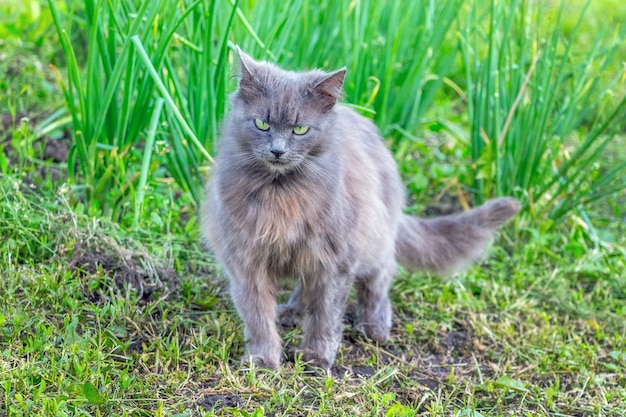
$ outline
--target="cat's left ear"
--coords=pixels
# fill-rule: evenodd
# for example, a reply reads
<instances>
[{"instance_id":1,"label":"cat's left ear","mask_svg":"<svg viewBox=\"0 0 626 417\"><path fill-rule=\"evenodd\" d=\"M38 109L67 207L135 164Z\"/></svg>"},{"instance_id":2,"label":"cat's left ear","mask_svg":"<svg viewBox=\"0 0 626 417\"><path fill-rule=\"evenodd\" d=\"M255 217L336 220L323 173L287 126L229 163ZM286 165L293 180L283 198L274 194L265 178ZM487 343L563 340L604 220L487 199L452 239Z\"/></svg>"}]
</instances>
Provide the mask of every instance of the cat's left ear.
<instances>
[{"instance_id":1,"label":"cat's left ear","mask_svg":"<svg viewBox=\"0 0 626 417\"><path fill-rule=\"evenodd\" d=\"M341 94L344 79L346 71L345 67L326 75L314 85L314 90L317 94L324 110L329 111L336 103Z\"/></svg>"}]
</instances>

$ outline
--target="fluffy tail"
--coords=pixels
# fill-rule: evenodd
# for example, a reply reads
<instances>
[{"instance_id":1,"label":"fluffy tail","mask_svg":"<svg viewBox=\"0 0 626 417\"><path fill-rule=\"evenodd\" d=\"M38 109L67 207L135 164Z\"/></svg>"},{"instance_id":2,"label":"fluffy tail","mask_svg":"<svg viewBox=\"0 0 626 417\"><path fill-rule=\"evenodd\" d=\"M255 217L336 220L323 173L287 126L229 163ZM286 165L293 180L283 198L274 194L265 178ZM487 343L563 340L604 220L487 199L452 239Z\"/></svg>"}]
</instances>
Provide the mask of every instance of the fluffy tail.
<instances>
[{"instance_id":1,"label":"fluffy tail","mask_svg":"<svg viewBox=\"0 0 626 417\"><path fill-rule=\"evenodd\" d=\"M401 221L396 242L396 258L403 265L411 269L429 270L440 274L444 274L458 271L477 261L484 255L489 244L494 237L496 228L504 223L520 210L520 205L518 201L512 198L497 198L489 201L483 205L461 214L425 219L404 215Z\"/></svg>"}]
</instances>

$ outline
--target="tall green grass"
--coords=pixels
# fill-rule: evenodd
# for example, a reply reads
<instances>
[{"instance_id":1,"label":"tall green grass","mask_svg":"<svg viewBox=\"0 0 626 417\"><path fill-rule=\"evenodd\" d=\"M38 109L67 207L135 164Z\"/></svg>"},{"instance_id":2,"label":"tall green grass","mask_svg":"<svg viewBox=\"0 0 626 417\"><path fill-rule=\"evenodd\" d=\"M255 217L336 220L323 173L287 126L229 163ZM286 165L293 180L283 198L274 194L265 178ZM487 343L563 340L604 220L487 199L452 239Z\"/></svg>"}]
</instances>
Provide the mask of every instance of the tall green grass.
<instances>
[{"instance_id":1,"label":"tall green grass","mask_svg":"<svg viewBox=\"0 0 626 417\"><path fill-rule=\"evenodd\" d=\"M170 177L197 201L201 199L202 165L209 165L219 124L228 107L227 96L236 86L229 50L236 44L258 59L266 59L292 69L348 67L346 101L374 118L386 136L399 140L419 141L422 124L449 73L465 75L456 81L466 89L468 124L469 139L465 144L472 161L472 178L467 179L477 202L495 195L516 195L537 216L554 220L625 187L624 163L598 170L597 165L607 144L623 124L626 102L611 100L616 81L597 76L612 64L623 34L608 31L598 34L592 49L582 53L571 45L575 45L579 24L564 32L563 9L528 0L506 0L487 3L470 0L383 2L371 0L295 0L274 8L253 0L157 0L145 3L135 0L83 1L84 8L74 12L60 10L48 0L67 60L66 100L73 119L75 142L69 163L71 177L78 190L84 190L86 198L111 213L127 210L134 211L135 224L141 216L146 186L157 177ZM86 34L87 62L81 62L70 26Z\"/></svg>"},{"instance_id":2,"label":"tall green grass","mask_svg":"<svg viewBox=\"0 0 626 417\"><path fill-rule=\"evenodd\" d=\"M68 163L71 178L75 185L84 188L86 199L113 213L136 198L135 211L141 210L141 193L136 187L145 187L147 177L156 174L162 169L198 201L201 194L198 178L203 159L211 159L209 152L220 119L225 109L226 84L228 79L227 45L237 4L223 7L224 2L217 0L201 0L185 2L166 0L143 2L129 0L107 1L85 0L80 16L85 18L83 27L72 23L80 22L75 11L62 14L54 0L48 0L67 61L67 80L63 80L63 88L67 104L73 118L74 142ZM79 62L70 30L73 26L86 32L88 54L85 62ZM161 152L147 152L143 147L161 143ZM164 110L158 105L160 97L165 100ZM157 156L156 164L145 160ZM80 172L73 172L76 164Z\"/></svg>"},{"instance_id":3,"label":"tall green grass","mask_svg":"<svg viewBox=\"0 0 626 417\"><path fill-rule=\"evenodd\" d=\"M470 123L470 146L474 169L473 189L478 202L494 195L515 195L521 198L528 209L539 217L555 221L563 219L566 213L583 209L588 204L626 188L626 161L597 170L606 147L626 125L626 98L615 100L615 95L625 90L618 78L606 80L604 74L615 58L626 32L610 27L595 36L592 48L586 51L576 50L575 44L585 13L584 8L567 37L563 33L565 1L555 7L539 2L521 0L491 1L489 7L478 1L470 2L468 15L461 39L469 95L468 108Z\"/></svg>"},{"instance_id":4,"label":"tall green grass","mask_svg":"<svg viewBox=\"0 0 626 417\"><path fill-rule=\"evenodd\" d=\"M64 83L64 92L73 121L75 141L70 157L70 177L87 198L103 209L114 212L134 199L135 220L139 214L143 193L136 190L161 168L198 201L200 197L200 170L203 160L211 161L210 152L227 104L226 96L235 86L228 86L231 70L227 55L230 39L258 58L266 58L290 68L350 66L352 72L346 85L347 100L369 113L374 113L380 125L387 129L396 125L415 130L443 80L434 74L444 74L454 59L453 47L445 48L444 39L453 22L460 0L406 2L406 7L372 1L315 2L302 0L286 3L278 8L251 1L217 0L139 2L132 0L102 1L84 0L84 11L62 13L53 0L48 1L67 61L67 79ZM72 27L85 32L88 52L86 62L80 62L70 31ZM143 151L147 138L152 138L148 144L165 142L167 147L155 165L144 158L155 158L155 153ZM165 99L165 108L159 116L160 125L149 125L158 97ZM76 164L81 171L73 172Z\"/></svg>"}]
</instances>

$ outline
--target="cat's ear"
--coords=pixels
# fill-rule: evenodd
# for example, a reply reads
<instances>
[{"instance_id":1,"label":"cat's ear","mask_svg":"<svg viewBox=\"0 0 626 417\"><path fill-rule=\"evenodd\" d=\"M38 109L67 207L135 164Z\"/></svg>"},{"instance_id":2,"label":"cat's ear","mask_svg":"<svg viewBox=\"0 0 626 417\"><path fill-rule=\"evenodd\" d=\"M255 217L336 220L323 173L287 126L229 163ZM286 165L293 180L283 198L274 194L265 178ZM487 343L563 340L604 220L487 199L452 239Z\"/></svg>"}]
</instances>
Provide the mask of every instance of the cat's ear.
<instances>
[{"instance_id":1,"label":"cat's ear","mask_svg":"<svg viewBox=\"0 0 626 417\"><path fill-rule=\"evenodd\" d=\"M346 71L345 67L331 73L327 74L314 85L314 90L324 110L327 111L331 109L336 103L341 94L344 79Z\"/></svg>"},{"instance_id":2,"label":"cat's ear","mask_svg":"<svg viewBox=\"0 0 626 417\"><path fill-rule=\"evenodd\" d=\"M250 56L245 53L236 45L236 49L239 60L239 73L240 75L239 88L241 95L245 98L251 98L260 94L262 94L262 86L255 74L257 64Z\"/></svg>"},{"instance_id":3,"label":"cat's ear","mask_svg":"<svg viewBox=\"0 0 626 417\"><path fill-rule=\"evenodd\" d=\"M253 71L251 68L254 62L252 58L245 53L236 45L236 50L239 61L239 65L240 77L241 81L246 81L254 80Z\"/></svg>"}]
</instances>

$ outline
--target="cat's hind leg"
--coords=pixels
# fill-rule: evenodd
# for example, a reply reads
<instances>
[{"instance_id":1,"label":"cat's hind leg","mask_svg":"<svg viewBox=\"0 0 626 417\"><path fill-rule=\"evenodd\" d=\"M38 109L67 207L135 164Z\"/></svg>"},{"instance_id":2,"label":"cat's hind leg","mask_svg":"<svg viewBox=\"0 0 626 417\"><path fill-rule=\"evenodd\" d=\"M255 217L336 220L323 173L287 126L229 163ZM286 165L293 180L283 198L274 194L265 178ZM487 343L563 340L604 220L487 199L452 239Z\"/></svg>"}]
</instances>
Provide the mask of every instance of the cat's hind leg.
<instances>
[{"instance_id":1,"label":"cat's hind leg","mask_svg":"<svg viewBox=\"0 0 626 417\"><path fill-rule=\"evenodd\" d=\"M304 308L302 300L302 285L299 283L292 293L287 303L278 305L278 321L283 328L294 328L301 324L303 316L303 312Z\"/></svg>"},{"instance_id":2,"label":"cat's hind leg","mask_svg":"<svg viewBox=\"0 0 626 417\"><path fill-rule=\"evenodd\" d=\"M389 339L392 319L392 308L388 293L391 284L396 271L396 262L391 260L388 264L357 276L356 282L357 298L357 323L356 328L362 331L371 339L378 342L385 342Z\"/></svg>"}]
</instances>

